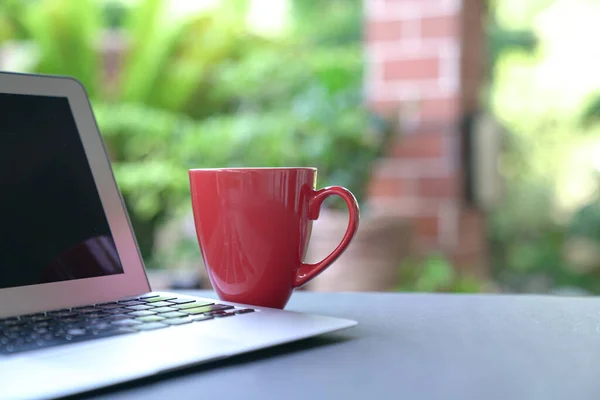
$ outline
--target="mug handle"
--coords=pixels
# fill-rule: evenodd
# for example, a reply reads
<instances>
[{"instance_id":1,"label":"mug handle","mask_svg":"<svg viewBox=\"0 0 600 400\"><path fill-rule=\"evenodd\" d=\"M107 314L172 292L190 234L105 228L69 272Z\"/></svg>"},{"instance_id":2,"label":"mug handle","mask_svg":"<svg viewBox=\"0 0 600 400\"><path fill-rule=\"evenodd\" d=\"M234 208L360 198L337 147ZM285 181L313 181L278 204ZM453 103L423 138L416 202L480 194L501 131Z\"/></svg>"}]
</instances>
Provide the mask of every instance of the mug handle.
<instances>
[{"instance_id":1,"label":"mug handle","mask_svg":"<svg viewBox=\"0 0 600 400\"><path fill-rule=\"evenodd\" d=\"M348 207L349 213L349 221L347 229L341 243L326 257L321 261L314 264L302 263L296 274L294 282L294 288L301 287L322 272L341 256L354 237L358 228L360 216L359 206L355 197L348 189L340 186L331 186L312 192L309 202L308 211L308 216L310 220L314 220L318 219L323 201L327 198L333 195L337 195L343 199Z\"/></svg>"}]
</instances>

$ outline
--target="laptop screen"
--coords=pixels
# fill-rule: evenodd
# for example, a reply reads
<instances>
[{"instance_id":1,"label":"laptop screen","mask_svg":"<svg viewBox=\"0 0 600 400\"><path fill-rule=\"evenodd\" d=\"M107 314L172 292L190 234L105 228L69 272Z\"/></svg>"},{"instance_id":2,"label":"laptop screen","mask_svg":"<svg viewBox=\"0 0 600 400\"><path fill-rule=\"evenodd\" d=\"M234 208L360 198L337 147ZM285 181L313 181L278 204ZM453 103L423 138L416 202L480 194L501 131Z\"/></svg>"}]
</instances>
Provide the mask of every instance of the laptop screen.
<instances>
[{"instance_id":1,"label":"laptop screen","mask_svg":"<svg viewBox=\"0 0 600 400\"><path fill-rule=\"evenodd\" d=\"M118 274L123 270L99 196L75 123L67 98L0 93L0 288L5 288Z\"/></svg>"}]
</instances>

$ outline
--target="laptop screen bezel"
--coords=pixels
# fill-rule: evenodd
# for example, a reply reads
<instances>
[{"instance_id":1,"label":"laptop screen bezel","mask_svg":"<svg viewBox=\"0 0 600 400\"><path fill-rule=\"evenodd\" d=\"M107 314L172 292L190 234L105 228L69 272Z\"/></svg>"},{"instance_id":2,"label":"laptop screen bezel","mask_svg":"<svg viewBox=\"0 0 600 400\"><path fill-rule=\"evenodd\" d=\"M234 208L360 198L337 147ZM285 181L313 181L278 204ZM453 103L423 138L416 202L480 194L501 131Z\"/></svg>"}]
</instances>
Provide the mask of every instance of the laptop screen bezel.
<instances>
[{"instance_id":1,"label":"laptop screen bezel","mask_svg":"<svg viewBox=\"0 0 600 400\"><path fill-rule=\"evenodd\" d=\"M85 88L76 80L69 77L23 74L0 72L0 93L61 97L67 97L73 116L108 222L124 270L121 274L0 289L0 318L10 316L109 301L148 292L150 288L139 251L124 203L115 180L106 150L95 119Z\"/></svg>"}]
</instances>

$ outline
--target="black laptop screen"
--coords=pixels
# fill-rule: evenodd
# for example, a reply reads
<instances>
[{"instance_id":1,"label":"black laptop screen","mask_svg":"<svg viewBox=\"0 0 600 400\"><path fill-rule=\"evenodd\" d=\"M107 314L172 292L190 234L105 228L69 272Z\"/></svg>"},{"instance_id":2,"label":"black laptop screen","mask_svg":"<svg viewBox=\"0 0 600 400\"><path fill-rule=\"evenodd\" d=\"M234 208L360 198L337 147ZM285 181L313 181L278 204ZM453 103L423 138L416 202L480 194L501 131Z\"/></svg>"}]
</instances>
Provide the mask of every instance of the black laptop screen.
<instances>
[{"instance_id":1,"label":"black laptop screen","mask_svg":"<svg viewBox=\"0 0 600 400\"><path fill-rule=\"evenodd\" d=\"M25 95L5 94L0 93L0 288L5 288L118 274L123 270L69 104L67 98Z\"/></svg>"}]
</instances>

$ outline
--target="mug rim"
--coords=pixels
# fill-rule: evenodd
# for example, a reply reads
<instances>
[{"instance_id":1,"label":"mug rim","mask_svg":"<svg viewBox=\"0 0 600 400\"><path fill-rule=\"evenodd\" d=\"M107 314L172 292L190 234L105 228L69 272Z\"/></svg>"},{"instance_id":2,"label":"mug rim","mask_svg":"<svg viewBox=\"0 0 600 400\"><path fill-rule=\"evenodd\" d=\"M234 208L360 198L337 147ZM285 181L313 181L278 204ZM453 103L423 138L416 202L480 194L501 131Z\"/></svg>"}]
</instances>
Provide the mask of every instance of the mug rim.
<instances>
[{"instance_id":1,"label":"mug rim","mask_svg":"<svg viewBox=\"0 0 600 400\"><path fill-rule=\"evenodd\" d=\"M245 171L262 171L293 170L304 170L317 171L317 167L222 167L220 168L196 168L188 169L189 172L225 172L230 171L234 172Z\"/></svg>"}]
</instances>

